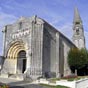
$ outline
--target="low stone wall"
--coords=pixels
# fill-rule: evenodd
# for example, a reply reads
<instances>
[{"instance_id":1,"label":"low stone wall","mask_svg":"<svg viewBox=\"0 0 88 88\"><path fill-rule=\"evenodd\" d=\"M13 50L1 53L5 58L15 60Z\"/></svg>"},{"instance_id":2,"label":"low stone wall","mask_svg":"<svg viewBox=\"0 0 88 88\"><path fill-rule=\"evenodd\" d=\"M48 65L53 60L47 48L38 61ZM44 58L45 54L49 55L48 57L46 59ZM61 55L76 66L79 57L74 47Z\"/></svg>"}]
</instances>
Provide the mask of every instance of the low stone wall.
<instances>
[{"instance_id":1,"label":"low stone wall","mask_svg":"<svg viewBox=\"0 0 88 88\"><path fill-rule=\"evenodd\" d=\"M45 79L42 79L38 80L35 82L33 83L37 83L46 84L54 86L61 85L62 86L66 86L72 88L88 88L88 78L84 78L86 79L81 79L77 81L70 81L64 80L56 81L56 83L51 83Z\"/></svg>"},{"instance_id":2,"label":"low stone wall","mask_svg":"<svg viewBox=\"0 0 88 88\"><path fill-rule=\"evenodd\" d=\"M40 78L39 83L43 84L41 83L46 84L50 84L48 83L50 82L45 79L41 79Z\"/></svg>"},{"instance_id":3,"label":"low stone wall","mask_svg":"<svg viewBox=\"0 0 88 88\"><path fill-rule=\"evenodd\" d=\"M75 83L77 82L73 81L61 80L60 81L56 81L56 85L60 85L65 86L72 88L75 88Z\"/></svg>"},{"instance_id":4,"label":"low stone wall","mask_svg":"<svg viewBox=\"0 0 88 88\"><path fill-rule=\"evenodd\" d=\"M74 88L88 88L88 78L84 78L86 79L83 79L76 81L75 85L76 87Z\"/></svg>"},{"instance_id":5,"label":"low stone wall","mask_svg":"<svg viewBox=\"0 0 88 88\"><path fill-rule=\"evenodd\" d=\"M88 78L84 78L86 79L81 79L77 81L56 81L56 85L61 85L66 86L72 88L88 88Z\"/></svg>"},{"instance_id":6,"label":"low stone wall","mask_svg":"<svg viewBox=\"0 0 88 88\"><path fill-rule=\"evenodd\" d=\"M34 83L46 84L50 84L48 83L50 82L45 79L42 79L34 81Z\"/></svg>"}]
</instances>

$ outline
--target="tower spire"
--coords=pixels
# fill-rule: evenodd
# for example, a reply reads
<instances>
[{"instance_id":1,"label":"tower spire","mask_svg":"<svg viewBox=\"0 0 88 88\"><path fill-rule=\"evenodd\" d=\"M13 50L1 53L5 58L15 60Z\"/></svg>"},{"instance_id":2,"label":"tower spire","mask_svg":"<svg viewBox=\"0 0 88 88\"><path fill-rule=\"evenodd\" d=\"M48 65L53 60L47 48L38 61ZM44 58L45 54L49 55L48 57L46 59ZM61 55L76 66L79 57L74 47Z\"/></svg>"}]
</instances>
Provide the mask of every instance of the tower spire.
<instances>
[{"instance_id":1,"label":"tower spire","mask_svg":"<svg viewBox=\"0 0 88 88\"><path fill-rule=\"evenodd\" d=\"M74 14L73 27L73 39L72 37L73 41L73 42L79 49L84 48L85 48L85 39L83 26L81 18L79 13L77 7L75 7Z\"/></svg>"},{"instance_id":2,"label":"tower spire","mask_svg":"<svg viewBox=\"0 0 88 88\"><path fill-rule=\"evenodd\" d=\"M73 21L74 23L79 22L83 23L82 22L82 21L77 7L75 7L74 12L74 17Z\"/></svg>"}]
</instances>

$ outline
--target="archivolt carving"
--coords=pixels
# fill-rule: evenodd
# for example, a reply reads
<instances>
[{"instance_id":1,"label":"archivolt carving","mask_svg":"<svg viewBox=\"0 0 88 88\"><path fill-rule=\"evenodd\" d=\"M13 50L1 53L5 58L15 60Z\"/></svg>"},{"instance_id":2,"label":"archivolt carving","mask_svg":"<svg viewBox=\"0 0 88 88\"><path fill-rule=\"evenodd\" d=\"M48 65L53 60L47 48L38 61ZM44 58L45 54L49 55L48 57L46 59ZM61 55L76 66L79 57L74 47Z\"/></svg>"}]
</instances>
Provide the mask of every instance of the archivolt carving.
<instances>
[{"instance_id":1,"label":"archivolt carving","mask_svg":"<svg viewBox=\"0 0 88 88\"><path fill-rule=\"evenodd\" d=\"M10 46L10 47L7 54L7 59L16 59L18 54L21 50L25 50L26 52L25 44L22 42L18 41L14 43Z\"/></svg>"}]
</instances>

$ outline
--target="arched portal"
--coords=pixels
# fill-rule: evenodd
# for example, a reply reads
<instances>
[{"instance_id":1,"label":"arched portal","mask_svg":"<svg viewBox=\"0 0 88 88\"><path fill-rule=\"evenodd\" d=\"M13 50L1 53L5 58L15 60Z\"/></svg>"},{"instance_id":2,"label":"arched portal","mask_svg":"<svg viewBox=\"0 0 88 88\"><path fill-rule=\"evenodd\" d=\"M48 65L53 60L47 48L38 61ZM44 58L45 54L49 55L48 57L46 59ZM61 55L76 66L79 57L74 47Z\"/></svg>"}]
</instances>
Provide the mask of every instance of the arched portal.
<instances>
[{"instance_id":1,"label":"arched portal","mask_svg":"<svg viewBox=\"0 0 88 88\"><path fill-rule=\"evenodd\" d=\"M9 49L7 54L7 58L10 59L17 59L18 55L17 57L18 53L22 50L25 50L25 44L22 42L18 41L14 43L13 42Z\"/></svg>"},{"instance_id":2,"label":"arched portal","mask_svg":"<svg viewBox=\"0 0 88 88\"><path fill-rule=\"evenodd\" d=\"M27 46L25 46L25 45L22 41L19 41L12 43L8 50L7 55L7 60L10 62L8 62L10 66L9 68L10 68L9 74L10 73L18 73L16 74L24 73L24 72L26 69L26 50ZM11 68L12 68L12 69L11 70Z\"/></svg>"},{"instance_id":3,"label":"arched portal","mask_svg":"<svg viewBox=\"0 0 88 88\"><path fill-rule=\"evenodd\" d=\"M17 59L17 73L24 73L24 72L26 69L26 54L25 50L22 50L18 52Z\"/></svg>"}]
</instances>

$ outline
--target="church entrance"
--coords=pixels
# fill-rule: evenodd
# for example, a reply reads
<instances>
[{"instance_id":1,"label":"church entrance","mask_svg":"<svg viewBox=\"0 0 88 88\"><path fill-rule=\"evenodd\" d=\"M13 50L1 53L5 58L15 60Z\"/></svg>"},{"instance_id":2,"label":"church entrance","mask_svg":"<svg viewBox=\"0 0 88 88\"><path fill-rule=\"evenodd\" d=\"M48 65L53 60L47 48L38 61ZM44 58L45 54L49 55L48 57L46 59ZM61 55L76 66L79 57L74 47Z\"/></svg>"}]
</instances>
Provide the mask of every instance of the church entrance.
<instances>
[{"instance_id":1,"label":"church entrance","mask_svg":"<svg viewBox=\"0 0 88 88\"><path fill-rule=\"evenodd\" d=\"M24 73L24 72L26 69L26 52L23 50L22 50L18 53L17 58L17 73L20 73L18 74L23 73Z\"/></svg>"}]
</instances>

